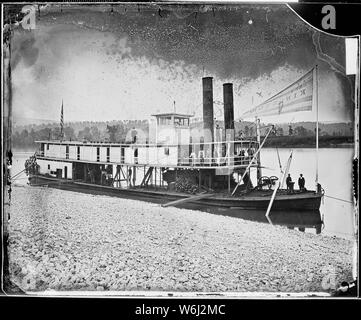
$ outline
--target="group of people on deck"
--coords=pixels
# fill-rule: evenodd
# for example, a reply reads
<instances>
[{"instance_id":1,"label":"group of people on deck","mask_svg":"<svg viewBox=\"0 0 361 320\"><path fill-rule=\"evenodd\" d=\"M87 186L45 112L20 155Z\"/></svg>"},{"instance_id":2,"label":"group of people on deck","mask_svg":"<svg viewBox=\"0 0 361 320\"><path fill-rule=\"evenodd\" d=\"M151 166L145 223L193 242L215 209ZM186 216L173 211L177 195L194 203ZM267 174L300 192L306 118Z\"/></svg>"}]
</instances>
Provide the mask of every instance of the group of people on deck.
<instances>
[{"instance_id":1,"label":"group of people on deck","mask_svg":"<svg viewBox=\"0 0 361 320\"><path fill-rule=\"evenodd\" d=\"M251 161L256 151L256 149L251 145L246 149L240 149L238 153L238 154L235 155L235 164L237 165L248 164L249 161Z\"/></svg>"},{"instance_id":2,"label":"group of people on deck","mask_svg":"<svg viewBox=\"0 0 361 320\"><path fill-rule=\"evenodd\" d=\"M113 166L109 165L105 167L99 167L101 168L94 166L90 166L87 171L87 176L85 177L85 181L88 181L90 177L90 181L92 184L96 184L107 185L111 186L113 182L112 171L112 167Z\"/></svg>"},{"instance_id":3,"label":"group of people on deck","mask_svg":"<svg viewBox=\"0 0 361 320\"><path fill-rule=\"evenodd\" d=\"M196 164L201 164L205 163L210 164L215 160L216 163L219 164L221 163L222 159L225 160L227 159L227 151L225 156L221 156L222 152L216 149L215 152L215 158L212 158L209 149L205 150L199 150L198 154L198 158L194 150L191 152L189 157L192 165ZM250 162L254 155L256 151L254 147L251 146L246 149L240 149L239 152L234 155L234 165L248 164L249 160Z\"/></svg>"},{"instance_id":4,"label":"group of people on deck","mask_svg":"<svg viewBox=\"0 0 361 320\"><path fill-rule=\"evenodd\" d=\"M196 152L194 151L191 152L189 157L192 165L199 164L205 164L203 163L211 164L212 160L210 153L210 151L208 148L206 151L201 149L198 153L198 158Z\"/></svg>"},{"instance_id":5,"label":"group of people on deck","mask_svg":"<svg viewBox=\"0 0 361 320\"><path fill-rule=\"evenodd\" d=\"M287 179L286 177L287 192L289 193L293 193L294 191L294 182L293 182L290 174L289 173ZM300 178L299 176L298 181L299 190L302 191L306 191L305 184L305 177L304 179L303 174L300 174Z\"/></svg>"}]
</instances>

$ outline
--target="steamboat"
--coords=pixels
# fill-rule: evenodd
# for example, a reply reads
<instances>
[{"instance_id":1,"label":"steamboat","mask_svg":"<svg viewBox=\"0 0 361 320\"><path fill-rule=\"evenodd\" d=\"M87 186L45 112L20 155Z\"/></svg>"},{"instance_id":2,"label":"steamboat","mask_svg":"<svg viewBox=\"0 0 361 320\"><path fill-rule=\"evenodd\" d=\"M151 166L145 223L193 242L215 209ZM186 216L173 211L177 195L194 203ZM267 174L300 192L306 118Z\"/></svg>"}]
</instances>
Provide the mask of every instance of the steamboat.
<instances>
[{"instance_id":1,"label":"steamboat","mask_svg":"<svg viewBox=\"0 0 361 320\"><path fill-rule=\"evenodd\" d=\"M202 128L192 125L192 115L174 112L154 114L149 126L149 136L144 139L134 127L127 143L122 143L91 141L67 141L63 139L37 141L39 147L35 155L25 163L30 185L38 186L43 185L67 190L96 191L128 198L159 203L163 206L180 206L187 203L212 208L228 208L238 210L262 210L268 215L271 210L318 211L323 193L321 186L317 181L315 190L295 190L292 186L284 187L286 178L292 158L291 154L285 167L278 176L262 176L261 151L265 142L272 131L272 127L261 128L260 119L256 117L255 123L257 136L251 139L235 138L235 126L233 96L233 83L223 83L223 102L224 126L220 127L214 122L213 97L213 77L203 77L202 81L203 97L203 111ZM265 102L272 107L283 96L286 100L297 99L297 94L305 93L310 79L302 78L273 98ZM251 174L257 175L255 184L252 183ZM63 122L63 105L61 115L61 133ZM266 129L266 133L261 137L261 129Z\"/></svg>"}]
</instances>

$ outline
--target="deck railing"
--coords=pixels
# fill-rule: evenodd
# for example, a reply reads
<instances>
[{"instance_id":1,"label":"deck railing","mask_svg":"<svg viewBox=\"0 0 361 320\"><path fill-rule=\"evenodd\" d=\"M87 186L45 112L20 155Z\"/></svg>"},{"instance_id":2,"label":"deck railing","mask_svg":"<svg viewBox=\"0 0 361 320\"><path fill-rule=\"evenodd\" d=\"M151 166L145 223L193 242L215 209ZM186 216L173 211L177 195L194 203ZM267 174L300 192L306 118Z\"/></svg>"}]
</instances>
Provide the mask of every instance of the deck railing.
<instances>
[{"instance_id":1,"label":"deck railing","mask_svg":"<svg viewBox=\"0 0 361 320\"><path fill-rule=\"evenodd\" d=\"M57 155L54 151L52 152L39 150L36 156L61 160L71 160L83 162L90 162L121 164L130 165L161 166L201 167L215 167L226 166L247 167L250 163L258 147L257 141L240 141L218 142L192 143L187 145L183 144L179 145L138 144L122 145L106 145L102 146L94 145L92 152L86 156L83 152L83 150L75 152L61 154ZM104 159L100 159L100 154L98 148L107 148L107 153ZM114 158L113 150L117 148L116 153L120 155ZM156 148L155 152L149 152L152 148ZM67 146L66 142L62 142L62 146ZM82 146L89 147L87 143ZM139 155L142 150L142 156ZM89 157L94 159L90 161Z\"/></svg>"},{"instance_id":2,"label":"deck railing","mask_svg":"<svg viewBox=\"0 0 361 320\"><path fill-rule=\"evenodd\" d=\"M233 156L231 157L211 157L197 158L187 157L179 158L178 164L181 166L208 166L206 165L213 166L224 166L228 165L239 166L246 166L251 162L252 158L252 156Z\"/></svg>"}]
</instances>

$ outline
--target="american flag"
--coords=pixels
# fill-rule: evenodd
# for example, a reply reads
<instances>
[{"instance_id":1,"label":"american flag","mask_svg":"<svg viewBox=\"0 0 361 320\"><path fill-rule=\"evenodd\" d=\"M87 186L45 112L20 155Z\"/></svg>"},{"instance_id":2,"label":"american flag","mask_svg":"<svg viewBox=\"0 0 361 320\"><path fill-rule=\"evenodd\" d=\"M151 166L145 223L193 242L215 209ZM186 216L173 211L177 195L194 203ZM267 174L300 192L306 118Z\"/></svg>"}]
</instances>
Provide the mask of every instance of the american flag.
<instances>
[{"instance_id":1,"label":"american flag","mask_svg":"<svg viewBox=\"0 0 361 320\"><path fill-rule=\"evenodd\" d=\"M61 110L60 125L60 135L61 139L63 138L64 134L63 130L64 124L63 109L63 100L62 103Z\"/></svg>"}]
</instances>

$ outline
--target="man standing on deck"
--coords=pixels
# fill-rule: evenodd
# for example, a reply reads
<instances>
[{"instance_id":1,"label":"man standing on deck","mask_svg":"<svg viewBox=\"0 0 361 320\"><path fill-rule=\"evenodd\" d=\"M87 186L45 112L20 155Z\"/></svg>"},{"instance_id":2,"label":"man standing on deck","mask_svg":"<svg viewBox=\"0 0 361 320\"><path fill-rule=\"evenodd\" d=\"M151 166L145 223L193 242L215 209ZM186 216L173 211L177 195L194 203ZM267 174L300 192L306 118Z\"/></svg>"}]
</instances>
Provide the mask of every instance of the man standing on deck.
<instances>
[{"instance_id":1,"label":"man standing on deck","mask_svg":"<svg viewBox=\"0 0 361 320\"><path fill-rule=\"evenodd\" d=\"M191 164L193 166L194 166L196 159L196 155L194 151L190 154Z\"/></svg>"},{"instance_id":2,"label":"man standing on deck","mask_svg":"<svg viewBox=\"0 0 361 320\"><path fill-rule=\"evenodd\" d=\"M94 168L89 169L91 170L88 169L88 174L90 177L91 183L95 183L95 172Z\"/></svg>"},{"instance_id":3,"label":"man standing on deck","mask_svg":"<svg viewBox=\"0 0 361 320\"><path fill-rule=\"evenodd\" d=\"M292 179L289 173L287 179L286 177L287 192L289 193L293 192L293 188L294 182L292 182Z\"/></svg>"},{"instance_id":4,"label":"man standing on deck","mask_svg":"<svg viewBox=\"0 0 361 320\"><path fill-rule=\"evenodd\" d=\"M132 142L134 145L137 141L137 131L134 126L133 129L131 131L131 136Z\"/></svg>"},{"instance_id":5,"label":"man standing on deck","mask_svg":"<svg viewBox=\"0 0 361 320\"><path fill-rule=\"evenodd\" d=\"M130 167L128 170L128 182L131 187L131 180L132 174L132 170Z\"/></svg>"},{"instance_id":6,"label":"man standing on deck","mask_svg":"<svg viewBox=\"0 0 361 320\"><path fill-rule=\"evenodd\" d=\"M301 191L305 191L305 180L302 173L301 175L300 173L300 176L298 180L298 184L300 192Z\"/></svg>"},{"instance_id":7,"label":"man standing on deck","mask_svg":"<svg viewBox=\"0 0 361 320\"><path fill-rule=\"evenodd\" d=\"M252 159L253 157L254 152L253 154L253 148L252 150L251 144L250 144L247 150L248 158L249 163Z\"/></svg>"},{"instance_id":8,"label":"man standing on deck","mask_svg":"<svg viewBox=\"0 0 361 320\"><path fill-rule=\"evenodd\" d=\"M241 161L240 163L241 165L245 164L245 160L244 162L245 158L245 150L243 149L241 149L239 154L240 156Z\"/></svg>"}]
</instances>

